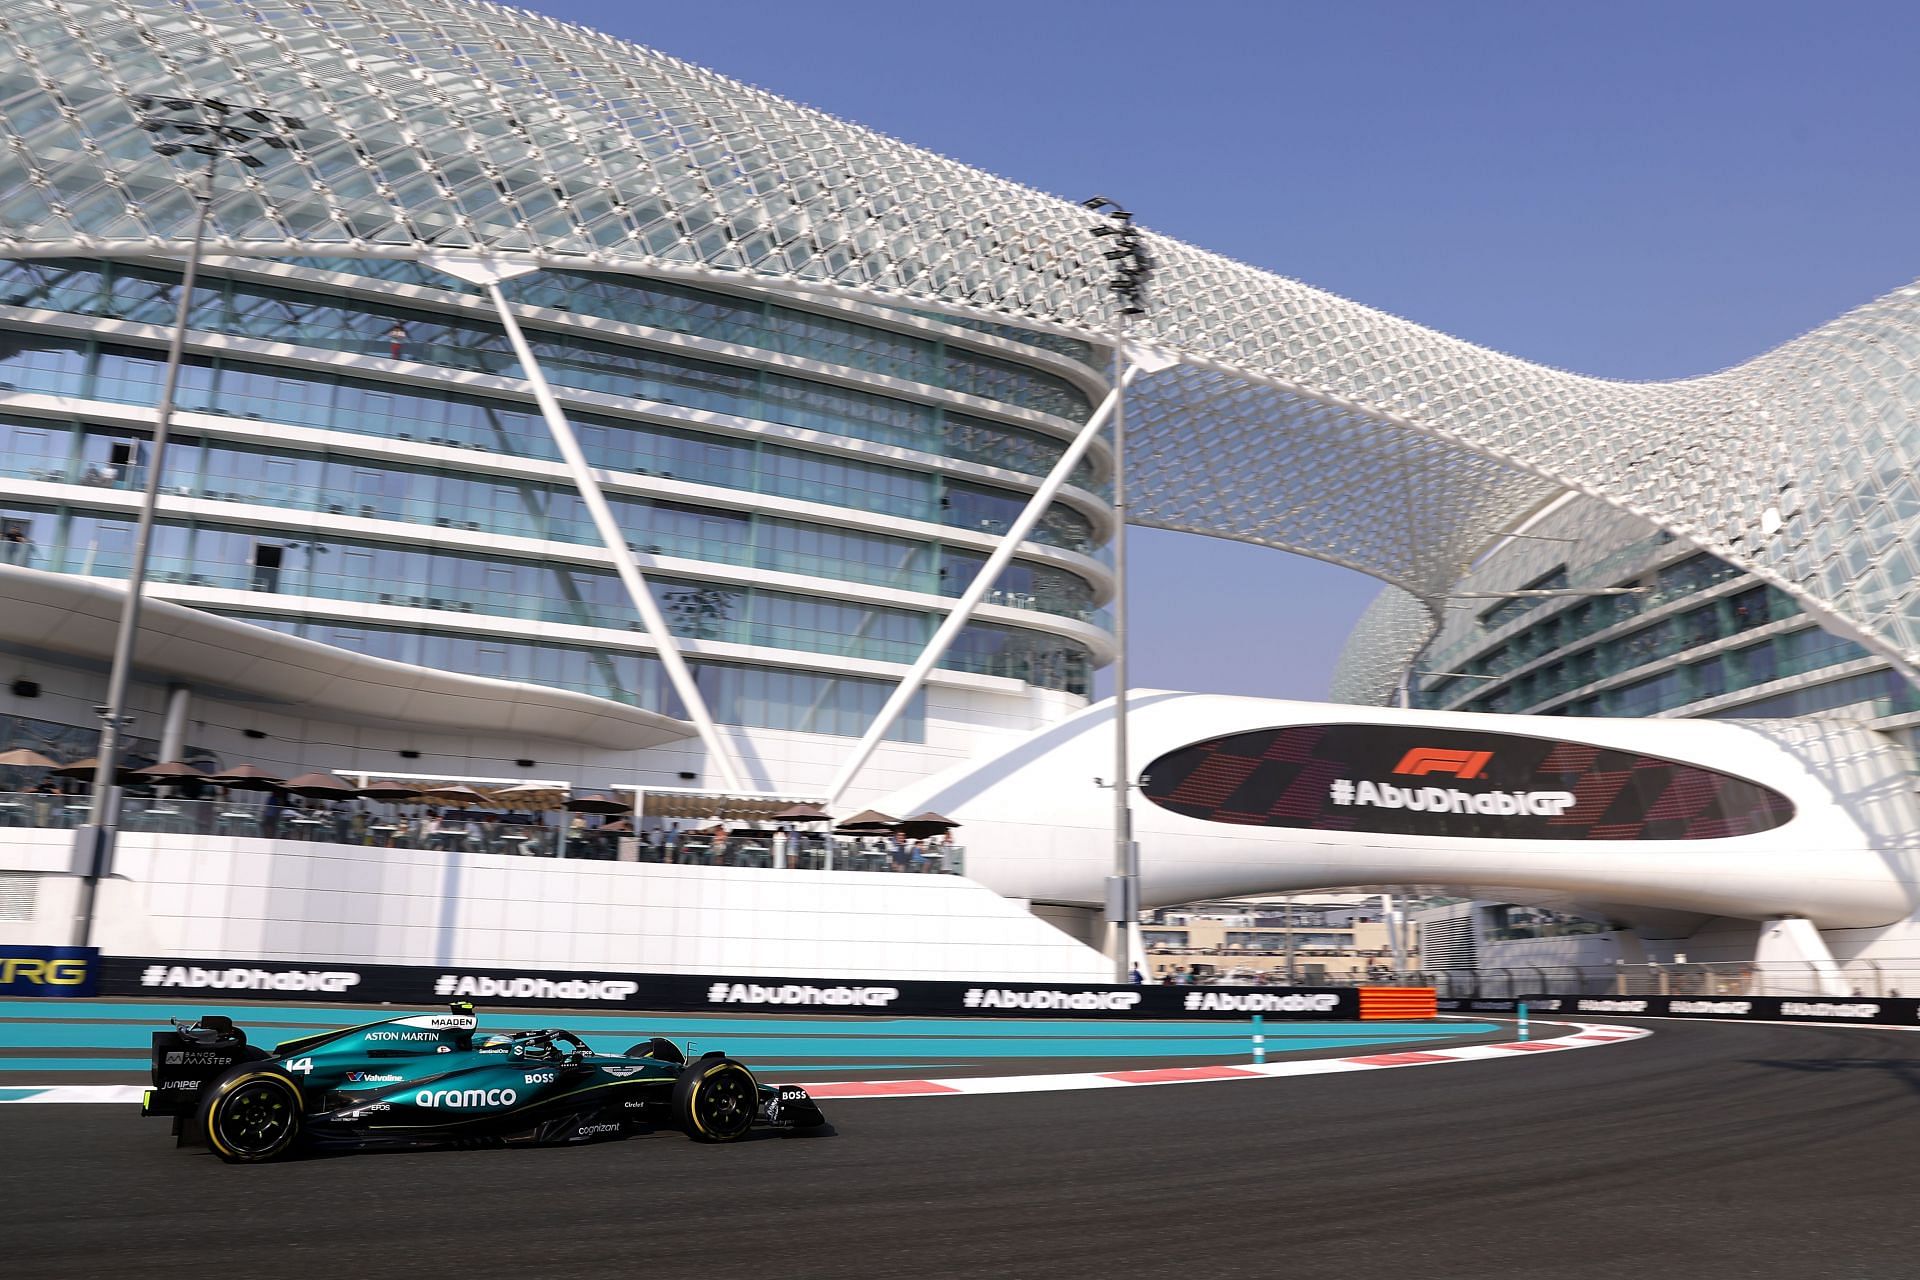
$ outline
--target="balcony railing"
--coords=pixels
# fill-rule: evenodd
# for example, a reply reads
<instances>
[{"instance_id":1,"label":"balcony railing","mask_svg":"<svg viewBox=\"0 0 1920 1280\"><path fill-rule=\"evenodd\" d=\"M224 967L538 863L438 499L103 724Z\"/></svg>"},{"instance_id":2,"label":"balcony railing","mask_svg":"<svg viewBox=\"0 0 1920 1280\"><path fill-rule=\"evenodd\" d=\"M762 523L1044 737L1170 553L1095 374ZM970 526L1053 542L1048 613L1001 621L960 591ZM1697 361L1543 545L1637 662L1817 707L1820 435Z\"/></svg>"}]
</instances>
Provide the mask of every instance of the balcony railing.
<instances>
[{"instance_id":1,"label":"balcony railing","mask_svg":"<svg viewBox=\"0 0 1920 1280\"><path fill-rule=\"evenodd\" d=\"M122 797L119 820L122 831L175 835L271 838L382 848L672 864L920 874L964 874L965 850L959 845L923 843L892 847L881 841L810 833L734 832L720 838L708 833L636 833L603 827L571 828L556 821L476 815L406 813L392 806L317 803L289 804L253 798L240 801L190 800L159 795ZM91 807L88 797L41 792L0 792L0 843L7 828L69 829L86 822Z\"/></svg>"}]
</instances>

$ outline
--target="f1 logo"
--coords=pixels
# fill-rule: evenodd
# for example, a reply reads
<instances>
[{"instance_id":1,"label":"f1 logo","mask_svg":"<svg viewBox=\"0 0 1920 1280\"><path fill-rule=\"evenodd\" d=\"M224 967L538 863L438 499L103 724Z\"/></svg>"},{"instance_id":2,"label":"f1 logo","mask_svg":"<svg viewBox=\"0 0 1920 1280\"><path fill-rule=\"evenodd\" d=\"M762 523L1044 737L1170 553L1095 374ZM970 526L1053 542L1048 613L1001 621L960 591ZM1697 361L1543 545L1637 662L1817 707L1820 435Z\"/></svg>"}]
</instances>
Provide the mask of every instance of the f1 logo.
<instances>
[{"instance_id":1,"label":"f1 logo","mask_svg":"<svg viewBox=\"0 0 1920 1280\"><path fill-rule=\"evenodd\" d=\"M1396 774L1418 776L1440 773L1450 774L1462 780L1478 778L1492 757L1492 751L1478 751L1429 748L1415 748L1408 750L1392 771Z\"/></svg>"}]
</instances>

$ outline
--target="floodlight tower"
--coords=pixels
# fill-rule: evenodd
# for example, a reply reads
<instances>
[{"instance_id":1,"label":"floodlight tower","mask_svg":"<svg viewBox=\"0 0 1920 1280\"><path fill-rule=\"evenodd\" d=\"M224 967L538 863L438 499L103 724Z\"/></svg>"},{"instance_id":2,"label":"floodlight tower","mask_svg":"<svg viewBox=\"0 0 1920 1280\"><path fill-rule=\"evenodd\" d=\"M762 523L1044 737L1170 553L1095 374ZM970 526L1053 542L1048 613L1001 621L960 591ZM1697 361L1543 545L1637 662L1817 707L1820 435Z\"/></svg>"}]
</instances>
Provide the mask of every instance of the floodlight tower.
<instances>
[{"instance_id":1,"label":"floodlight tower","mask_svg":"<svg viewBox=\"0 0 1920 1280\"><path fill-rule=\"evenodd\" d=\"M1116 589L1112 610L1116 654L1113 666L1115 745L1113 789L1114 867L1107 891L1108 951L1114 962L1116 982L1128 982L1140 904L1138 847L1132 836L1131 791L1136 784L1130 771L1127 725L1128 661L1127 614L1127 523L1125 396L1127 327L1132 318L1146 313L1146 286L1152 268L1129 211L1107 197L1096 195L1082 203L1105 219L1090 230L1103 244L1103 258L1112 265L1108 287L1116 301L1112 347L1112 380L1117 398L1113 414L1113 510L1116 523L1113 546Z\"/></svg>"}]
</instances>

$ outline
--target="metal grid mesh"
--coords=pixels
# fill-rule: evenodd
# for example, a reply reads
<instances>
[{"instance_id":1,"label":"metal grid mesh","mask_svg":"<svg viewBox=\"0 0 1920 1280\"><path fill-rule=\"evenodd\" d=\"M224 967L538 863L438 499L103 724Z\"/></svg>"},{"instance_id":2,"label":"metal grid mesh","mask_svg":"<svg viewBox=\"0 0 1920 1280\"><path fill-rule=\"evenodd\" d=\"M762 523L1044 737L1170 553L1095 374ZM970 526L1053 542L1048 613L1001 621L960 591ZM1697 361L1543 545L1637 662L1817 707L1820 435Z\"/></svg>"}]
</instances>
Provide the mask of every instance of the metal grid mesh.
<instances>
[{"instance_id":1,"label":"metal grid mesh","mask_svg":"<svg viewBox=\"0 0 1920 1280\"><path fill-rule=\"evenodd\" d=\"M0 252L11 256L180 254L194 212L186 185L198 157L156 157L129 101L134 93L222 96L304 116L301 146L223 183L213 214L219 248L244 254L418 256L430 250L516 255L550 265L763 282L989 316L1096 338L1112 321L1105 269L1085 210L624 42L515 10L454 0L14 0L0 11ZM1185 366L1144 379L1131 420L1138 522L1292 549L1375 574L1421 599L1440 597L1488 541L1551 495L1571 487L1633 512L1791 592L1826 625L1912 667L1920 662L1920 565L1911 535L1920 510L1920 292L1907 287L1744 366L1700 379L1640 386L1580 377L1501 355L1163 237L1147 238L1157 269L1150 312L1135 335L1189 357Z\"/></svg>"}]
</instances>

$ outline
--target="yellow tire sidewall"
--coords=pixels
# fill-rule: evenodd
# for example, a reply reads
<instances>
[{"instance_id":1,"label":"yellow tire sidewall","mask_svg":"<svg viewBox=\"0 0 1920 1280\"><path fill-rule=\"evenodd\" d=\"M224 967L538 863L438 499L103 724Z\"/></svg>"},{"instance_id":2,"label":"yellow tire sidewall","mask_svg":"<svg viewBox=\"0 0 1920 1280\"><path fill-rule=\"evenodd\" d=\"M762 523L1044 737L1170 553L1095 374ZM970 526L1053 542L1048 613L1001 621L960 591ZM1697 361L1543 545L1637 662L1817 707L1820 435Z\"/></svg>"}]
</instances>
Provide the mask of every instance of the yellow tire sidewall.
<instances>
[{"instance_id":1,"label":"yellow tire sidewall","mask_svg":"<svg viewBox=\"0 0 1920 1280\"><path fill-rule=\"evenodd\" d=\"M217 1153L234 1160L244 1161L261 1159L232 1151L219 1139L218 1120L227 1099L243 1085L260 1080L272 1080L286 1086L297 1108L301 1094L298 1086L289 1076L277 1071L254 1070L238 1075L220 1083L206 1111L205 1135L210 1145ZM284 1145L276 1154L286 1150Z\"/></svg>"},{"instance_id":2,"label":"yellow tire sidewall","mask_svg":"<svg viewBox=\"0 0 1920 1280\"><path fill-rule=\"evenodd\" d=\"M717 1134L708 1128L703 1119L700 1104L701 1091L710 1079L721 1073L736 1072L745 1077L751 1095L757 1095L757 1083L747 1069L739 1064L731 1062L724 1062L715 1065L701 1074L689 1091L687 1102L687 1115L703 1136L715 1141L726 1141L738 1138L739 1134L727 1135Z\"/></svg>"}]
</instances>

